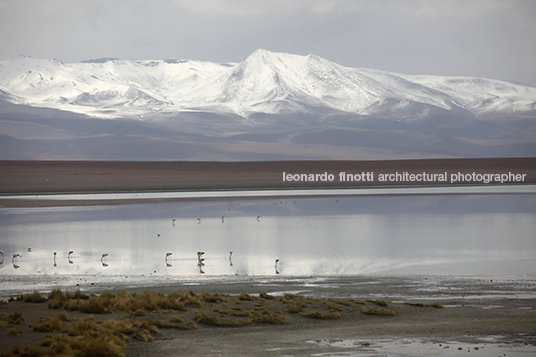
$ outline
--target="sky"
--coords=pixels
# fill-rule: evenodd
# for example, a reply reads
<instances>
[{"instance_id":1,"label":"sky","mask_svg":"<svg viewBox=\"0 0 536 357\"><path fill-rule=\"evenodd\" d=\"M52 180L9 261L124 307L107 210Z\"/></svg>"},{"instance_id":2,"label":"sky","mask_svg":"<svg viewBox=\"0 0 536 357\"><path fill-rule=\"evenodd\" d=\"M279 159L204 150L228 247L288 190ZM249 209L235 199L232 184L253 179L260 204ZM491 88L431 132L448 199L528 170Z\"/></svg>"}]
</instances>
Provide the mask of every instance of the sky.
<instances>
[{"instance_id":1,"label":"sky","mask_svg":"<svg viewBox=\"0 0 536 357\"><path fill-rule=\"evenodd\" d=\"M270 0L0 0L0 60L22 55L40 58L55 58L67 63L103 57L115 57L123 59L188 59L218 62L240 62L258 48L274 51L305 55L312 53L348 67L366 67L401 73L470 76L507 80L536 86L536 1L526 0Z\"/></svg>"}]
</instances>

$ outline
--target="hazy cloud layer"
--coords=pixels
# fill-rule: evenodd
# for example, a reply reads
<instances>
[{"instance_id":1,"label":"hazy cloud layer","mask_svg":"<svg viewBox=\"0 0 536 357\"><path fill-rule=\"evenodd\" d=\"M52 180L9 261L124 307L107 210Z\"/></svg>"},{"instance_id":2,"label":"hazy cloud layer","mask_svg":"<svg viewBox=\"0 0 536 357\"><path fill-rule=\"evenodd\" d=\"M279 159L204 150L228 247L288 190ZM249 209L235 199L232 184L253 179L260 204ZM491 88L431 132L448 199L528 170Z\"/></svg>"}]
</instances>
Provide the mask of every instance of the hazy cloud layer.
<instances>
[{"instance_id":1,"label":"hazy cloud layer","mask_svg":"<svg viewBox=\"0 0 536 357\"><path fill-rule=\"evenodd\" d=\"M107 56L128 59L153 59L184 58L224 62L239 62L257 48L300 54L313 53L347 66L376 68L395 72L478 76L516 81L536 86L536 2L531 0L521 1L442 0L386 1L322 0L267 1L259 0L96 0L84 1L62 0L0 0L0 60L23 54L43 58L55 58L68 62Z\"/></svg>"}]
</instances>

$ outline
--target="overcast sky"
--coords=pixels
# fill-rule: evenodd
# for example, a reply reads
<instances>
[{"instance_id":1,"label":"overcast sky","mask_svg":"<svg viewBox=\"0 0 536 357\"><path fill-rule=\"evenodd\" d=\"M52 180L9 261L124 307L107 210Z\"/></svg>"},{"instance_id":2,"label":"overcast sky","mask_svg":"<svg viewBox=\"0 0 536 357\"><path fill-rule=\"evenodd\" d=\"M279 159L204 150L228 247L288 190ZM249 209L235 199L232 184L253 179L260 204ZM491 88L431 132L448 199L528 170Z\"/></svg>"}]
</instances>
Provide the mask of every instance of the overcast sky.
<instances>
[{"instance_id":1,"label":"overcast sky","mask_svg":"<svg viewBox=\"0 0 536 357\"><path fill-rule=\"evenodd\" d=\"M515 81L536 86L536 1L450 0L384 0L149 0L0 0L0 59L7 59L21 54L41 58L55 58L67 62L103 57L116 57L124 59L192 59L219 62L240 62L257 48L304 55L312 53L346 66L375 68L394 72L476 76Z\"/></svg>"}]
</instances>

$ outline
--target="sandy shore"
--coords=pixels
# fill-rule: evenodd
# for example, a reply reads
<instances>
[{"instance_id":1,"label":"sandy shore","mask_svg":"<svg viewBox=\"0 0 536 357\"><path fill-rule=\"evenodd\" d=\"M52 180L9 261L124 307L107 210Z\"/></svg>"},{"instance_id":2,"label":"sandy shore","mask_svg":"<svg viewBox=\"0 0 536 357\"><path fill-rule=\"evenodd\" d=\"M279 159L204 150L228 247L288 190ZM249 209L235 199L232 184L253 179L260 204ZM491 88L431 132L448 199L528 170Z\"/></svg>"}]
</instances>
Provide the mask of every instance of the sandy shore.
<instances>
[{"instance_id":1,"label":"sandy shore","mask_svg":"<svg viewBox=\"0 0 536 357\"><path fill-rule=\"evenodd\" d=\"M197 329L189 331L161 329L154 334L155 342L143 342L130 338L125 350L126 356L171 356L184 355L267 356L324 354L329 355L389 355L388 351L396 351L398 356L451 356L446 352L467 353L478 356L500 355L512 351L536 353L536 286L533 279L506 279L435 277L418 276L408 277L362 277L261 279L252 277L232 278L183 285L179 282L152 285L150 289L164 293L179 289L185 292L191 290L198 294L217 291L231 296L221 303L207 303L202 307L183 312L154 312L139 318L146 320L170 321L174 317L180 317L185 321L194 320L195 310L226 319L214 311L228 308L253 309L260 304L282 312L287 320L284 324L254 324L238 327L218 327L196 322ZM326 309L322 302L334 297L348 299L352 304L339 306L341 317L334 319L314 319L288 312L284 303L278 300L255 301L239 301L237 297L243 290L257 297L260 290L277 297L289 292L306 297L305 312ZM5 352L15 343L36 343L45 334L34 331L29 325L38 321L39 317L54 317L60 312L47 308L46 303L36 304L17 301L0 306L0 314L7 315L15 311L21 311L25 322L18 326L22 332L19 336L0 339L0 352ZM380 299L390 303L385 309L397 310L398 316L365 315L360 311L361 303L356 303L356 298L374 308L380 308L373 301ZM92 315L98 320L123 319L123 312ZM409 305L404 302L441 303L445 309ZM68 312L73 321L86 318L87 314ZM140 293L148 286L129 286L129 291ZM96 290L106 287L107 281L90 285ZM118 285L111 289L115 294L126 286ZM5 336L10 326L3 326L0 331ZM319 302L310 302L319 297Z\"/></svg>"}]
</instances>

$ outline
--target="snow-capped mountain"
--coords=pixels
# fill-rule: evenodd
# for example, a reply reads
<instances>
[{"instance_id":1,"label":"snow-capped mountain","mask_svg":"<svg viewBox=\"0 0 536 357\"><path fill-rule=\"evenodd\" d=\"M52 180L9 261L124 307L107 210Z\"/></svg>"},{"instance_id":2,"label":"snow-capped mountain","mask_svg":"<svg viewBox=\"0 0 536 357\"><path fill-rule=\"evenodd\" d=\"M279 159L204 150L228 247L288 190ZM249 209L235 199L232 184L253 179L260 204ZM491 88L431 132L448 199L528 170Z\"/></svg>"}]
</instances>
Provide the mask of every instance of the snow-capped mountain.
<instances>
[{"instance_id":1,"label":"snow-capped mountain","mask_svg":"<svg viewBox=\"0 0 536 357\"><path fill-rule=\"evenodd\" d=\"M67 64L57 60L45 60L22 56L0 62L0 97L9 102L37 107L52 108L106 118L123 117L145 117L157 113L165 115L180 112L207 112L221 114L235 114L246 118L255 113L278 114L307 113L348 113L363 116L377 116L399 119L416 119L438 111L453 111L476 115L529 113L536 110L536 88L504 81L480 78L398 74L370 69L345 67L314 55L301 56L283 53L275 53L259 49L239 63L216 63L188 60L124 60L108 58Z\"/></svg>"}]
</instances>

